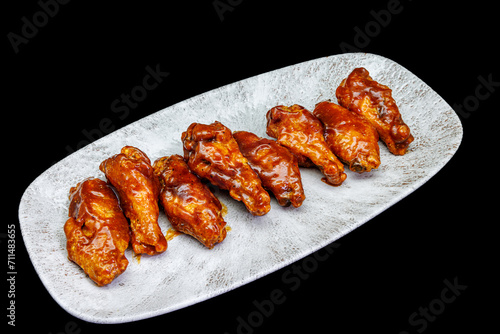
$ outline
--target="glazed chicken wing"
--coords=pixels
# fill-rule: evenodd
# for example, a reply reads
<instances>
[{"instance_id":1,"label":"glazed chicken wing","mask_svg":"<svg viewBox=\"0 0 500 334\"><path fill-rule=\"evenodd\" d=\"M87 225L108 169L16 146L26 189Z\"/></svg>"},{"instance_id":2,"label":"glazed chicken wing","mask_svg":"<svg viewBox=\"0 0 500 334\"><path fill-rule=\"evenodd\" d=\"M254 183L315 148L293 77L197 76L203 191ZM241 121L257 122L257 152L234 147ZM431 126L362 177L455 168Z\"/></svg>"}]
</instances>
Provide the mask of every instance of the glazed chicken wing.
<instances>
[{"instance_id":1,"label":"glazed chicken wing","mask_svg":"<svg viewBox=\"0 0 500 334\"><path fill-rule=\"evenodd\" d=\"M69 218L64 225L64 230L67 240L68 259L78 264L97 285L102 286L111 283L115 278L126 270L128 262L124 254L128 246L130 239L128 223L119 205L118 200L112 189L104 181L94 178L88 178L70 190Z\"/></svg>"},{"instance_id":2,"label":"glazed chicken wing","mask_svg":"<svg viewBox=\"0 0 500 334\"><path fill-rule=\"evenodd\" d=\"M120 153L102 162L99 169L104 172L109 182L116 188L120 200L120 204L127 218L129 218L132 232L132 247L137 254L145 253L149 255L164 252L167 248L167 242L158 224L159 209L158 205L159 187L159 183L158 179L154 174L149 158L140 150L131 146L124 146Z\"/></svg>"},{"instance_id":3,"label":"glazed chicken wing","mask_svg":"<svg viewBox=\"0 0 500 334\"><path fill-rule=\"evenodd\" d=\"M239 146L241 152L247 158L249 163L253 170L257 172L262 182L263 187L273 193L281 206L288 206L291 204L295 207L301 206L305 198L299 167L295 156L286 148L280 145L275 141L259 137L251 132L241 131L237 131L232 134Z\"/></svg>"},{"instance_id":4,"label":"glazed chicken wing","mask_svg":"<svg viewBox=\"0 0 500 334\"><path fill-rule=\"evenodd\" d=\"M183 132L182 137L184 152L184 157L192 171L196 173L199 177L208 179L211 183L223 189L229 190L230 197L243 202L248 210L254 215L260 216L266 214L270 209L270 196L263 188L260 180L256 173L250 167L247 160L240 152L238 145L234 139L230 130L221 123L217 121L209 125L193 123L189 126L186 132Z\"/></svg>"},{"instance_id":5,"label":"glazed chicken wing","mask_svg":"<svg viewBox=\"0 0 500 334\"><path fill-rule=\"evenodd\" d=\"M366 118L377 130L381 139L387 146L390 152L396 155L404 155L409 145L414 139L410 132L409 128L404 122L395 101L392 96L392 89L375 81L369 76L369 72L363 68L356 68L347 78L342 81L336 92L337 99L342 106Z\"/></svg>"},{"instance_id":6,"label":"glazed chicken wing","mask_svg":"<svg viewBox=\"0 0 500 334\"><path fill-rule=\"evenodd\" d=\"M294 155L304 156L310 159L322 172L326 176L321 180L326 183L335 186L340 186L346 177L343 165L331 151L328 147L323 136L324 129L322 123L318 119L302 106L296 105L289 107L280 105L271 109L267 113L267 134L272 137L277 138L278 143L288 148Z\"/></svg>"},{"instance_id":7,"label":"glazed chicken wing","mask_svg":"<svg viewBox=\"0 0 500 334\"><path fill-rule=\"evenodd\" d=\"M367 172L372 169L376 169L380 164L380 157L378 141L379 137L377 132L365 118L338 105L327 100L316 105L313 113L318 119L322 121L325 127L325 138L326 142L332 151L338 158L349 166L350 170L357 172Z\"/></svg>"},{"instance_id":8,"label":"glazed chicken wing","mask_svg":"<svg viewBox=\"0 0 500 334\"><path fill-rule=\"evenodd\" d=\"M226 223L222 217L222 207L220 201L198 177L191 172L188 166L181 156L177 155L173 155L169 157L164 157L156 160L153 166L155 173L159 178L161 186L160 199L166 214L173 227L179 231L193 236L208 248L213 248L215 244L223 241L226 236Z\"/></svg>"}]
</instances>

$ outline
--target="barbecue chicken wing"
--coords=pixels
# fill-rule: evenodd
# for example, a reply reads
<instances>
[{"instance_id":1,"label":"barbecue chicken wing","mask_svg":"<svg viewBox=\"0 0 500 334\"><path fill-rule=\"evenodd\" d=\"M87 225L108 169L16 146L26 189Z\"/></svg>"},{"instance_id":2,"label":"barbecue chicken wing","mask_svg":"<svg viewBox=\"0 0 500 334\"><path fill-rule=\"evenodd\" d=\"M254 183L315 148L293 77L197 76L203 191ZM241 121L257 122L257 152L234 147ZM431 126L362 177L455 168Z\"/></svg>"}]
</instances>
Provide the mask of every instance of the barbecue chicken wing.
<instances>
[{"instance_id":1,"label":"barbecue chicken wing","mask_svg":"<svg viewBox=\"0 0 500 334\"><path fill-rule=\"evenodd\" d=\"M208 248L213 248L215 244L223 241L226 236L226 223L223 218L221 213L222 207L220 201L198 177L191 172L187 164L180 155L171 155L173 156L160 158L154 162L154 172L159 178L161 186L160 195L160 200L167 216L173 227L179 231L193 236Z\"/></svg>"},{"instance_id":2,"label":"barbecue chicken wing","mask_svg":"<svg viewBox=\"0 0 500 334\"><path fill-rule=\"evenodd\" d=\"M196 173L199 177L207 179L213 184L223 189L229 190L230 197L243 202L248 210L254 215L260 216L266 214L270 209L270 196L263 188L260 180L256 173L250 167L247 160L240 152L238 145L234 139L230 130L221 123L217 121L209 125L193 123L189 126L186 132L183 132L182 137L184 152L184 157L192 171Z\"/></svg>"},{"instance_id":3,"label":"barbecue chicken wing","mask_svg":"<svg viewBox=\"0 0 500 334\"><path fill-rule=\"evenodd\" d=\"M325 140L331 150L338 158L349 166L349 169L355 172L368 172L372 169L376 169L380 164L379 148L378 141L379 137L377 132L365 118L347 109L329 101L325 101L316 105L313 114L325 125Z\"/></svg>"},{"instance_id":4,"label":"barbecue chicken wing","mask_svg":"<svg viewBox=\"0 0 500 334\"><path fill-rule=\"evenodd\" d=\"M375 81L369 76L369 72L363 68L355 68L347 78L342 81L336 92L337 99L342 106L366 118L377 130L381 139L386 145L390 152L396 155L404 155L409 145L414 139L410 132L409 128L404 122L395 101L392 96L392 89Z\"/></svg>"},{"instance_id":5,"label":"barbecue chicken wing","mask_svg":"<svg viewBox=\"0 0 500 334\"><path fill-rule=\"evenodd\" d=\"M109 284L115 278L126 270L129 263L124 254L128 246L130 239L128 223L119 205L118 200L112 189L104 181L94 178L89 178L70 189L69 217L64 226L64 230L67 240L68 259L78 264L95 283L100 286Z\"/></svg>"},{"instance_id":6,"label":"barbecue chicken wing","mask_svg":"<svg viewBox=\"0 0 500 334\"><path fill-rule=\"evenodd\" d=\"M241 152L247 158L250 165L260 178L264 188L272 192L281 206L288 206L291 204L295 207L301 206L305 198L300 172L296 157L290 153L288 149L280 145L275 141L259 137L251 132L241 131L237 131L232 134L239 146Z\"/></svg>"},{"instance_id":7,"label":"barbecue chicken wing","mask_svg":"<svg viewBox=\"0 0 500 334\"><path fill-rule=\"evenodd\" d=\"M126 216L130 221L132 236L132 247L137 254L145 253L149 255L164 252L167 248L167 242L158 224L159 209L158 205L159 187L159 183L158 179L154 174L149 158L140 150L131 146L124 146L120 153L102 162L99 169L104 172L109 182L116 188L120 200L120 204Z\"/></svg>"},{"instance_id":8,"label":"barbecue chicken wing","mask_svg":"<svg viewBox=\"0 0 500 334\"><path fill-rule=\"evenodd\" d=\"M267 113L267 134L272 137L277 138L278 143L288 148L294 155L304 156L310 159L322 172L326 176L321 180L326 183L335 186L340 186L346 177L343 165L331 151L328 147L323 136L324 129L322 123L318 119L302 106L296 105L289 107L280 105L271 109Z\"/></svg>"}]
</instances>

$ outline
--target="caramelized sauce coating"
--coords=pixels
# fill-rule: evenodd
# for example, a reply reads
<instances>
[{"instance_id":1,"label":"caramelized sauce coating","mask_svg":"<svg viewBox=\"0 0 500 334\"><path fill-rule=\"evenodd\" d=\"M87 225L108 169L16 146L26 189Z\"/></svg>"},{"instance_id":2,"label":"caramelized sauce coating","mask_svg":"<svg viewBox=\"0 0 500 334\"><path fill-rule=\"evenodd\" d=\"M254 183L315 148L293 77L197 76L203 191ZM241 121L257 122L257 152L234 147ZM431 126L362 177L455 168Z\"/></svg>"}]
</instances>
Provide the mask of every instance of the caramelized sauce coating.
<instances>
[{"instance_id":1,"label":"caramelized sauce coating","mask_svg":"<svg viewBox=\"0 0 500 334\"><path fill-rule=\"evenodd\" d=\"M89 178L70 189L69 217L64 226L64 230L67 240L68 258L79 265L92 280L99 286L108 285L119 275L125 271L129 263L124 254L129 244L130 239L128 223L119 205L117 197L105 181L94 178Z\"/></svg>"},{"instance_id":2,"label":"caramelized sauce coating","mask_svg":"<svg viewBox=\"0 0 500 334\"><path fill-rule=\"evenodd\" d=\"M184 157L187 162L190 169L200 177L209 180L212 184L229 191L230 196L236 200L243 202L248 210L254 215L260 216L266 214L270 209L270 196L263 188L260 180L256 173L250 167L247 160L240 151L238 145L234 139L230 130L221 123L217 121L209 125L197 123L192 123L182 135L184 153Z\"/></svg>"},{"instance_id":3,"label":"caramelized sauce coating","mask_svg":"<svg viewBox=\"0 0 500 334\"><path fill-rule=\"evenodd\" d=\"M340 105L366 118L377 130L381 139L386 145L390 152L396 155L405 155L409 145L414 139L410 132L409 128L404 122L395 101L392 96L392 89L375 81L369 76L369 72L364 68L355 68L347 78L343 80L335 92Z\"/></svg>"},{"instance_id":4,"label":"caramelized sauce coating","mask_svg":"<svg viewBox=\"0 0 500 334\"><path fill-rule=\"evenodd\" d=\"M167 248L167 242L158 224L159 209L158 205L159 189L159 180L154 174L149 158L140 150L131 146L126 146L121 149L121 153L114 156L102 162L99 169L104 172L109 182L116 188L120 200L120 204L127 218L129 218L132 232L132 247L137 254L145 253L151 255L164 252Z\"/></svg>"},{"instance_id":5,"label":"caramelized sauce coating","mask_svg":"<svg viewBox=\"0 0 500 334\"><path fill-rule=\"evenodd\" d=\"M288 206L291 204L295 207L301 206L305 198L299 167L295 156L290 153L288 149L280 145L275 141L259 137L251 132L241 131L233 132L233 136L237 142L242 153L247 159L253 170L257 172L262 182L263 187L273 193L281 206Z\"/></svg>"},{"instance_id":6,"label":"caramelized sauce coating","mask_svg":"<svg viewBox=\"0 0 500 334\"><path fill-rule=\"evenodd\" d=\"M153 166L155 173L159 178L161 186L160 195L160 200L167 216L173 227L179 231L193 236L208 248L212 249L216 243L222 242L226 236L226 223L222 216L222 207L220 201L198 177L191 172L187 164L180 155L173 155L169 157L164 157L156 160Z\"/></svg>"},{"instance_id":7,"label":"caramelized sauce coating","mask_svg":"<svg viewBox=\"0 0 500 334\"><path fill-rule=\"evenodd\" d=\"M346 177L343 165L331 151L326 143L323 135L324 129L322 123L310 112L301 106L295 105L289 107L280 105L271 109L267 113L267 134L272 137L277 138L277 142L286 147L295 155L307 157L321 170L325 177L321 180L326 183L335 186L340 186Z\"/></svg>"},{"instance_id":8,"label":"caramelized sauce coating","mask_svg":"<svg viewBox=\"0 0 500 334\"><path fill-rule=\"evenodd\" d=\"M329 101L325 101L316 105L313 114L325 125L325 138L326 142L332 151L338 158L349 166L349 169L355 172L368 172L372 169L376 169L380 164L380 157L378 141L379 137L377 132L365 118L347 109Z\"/></svg>"}]
</instances>

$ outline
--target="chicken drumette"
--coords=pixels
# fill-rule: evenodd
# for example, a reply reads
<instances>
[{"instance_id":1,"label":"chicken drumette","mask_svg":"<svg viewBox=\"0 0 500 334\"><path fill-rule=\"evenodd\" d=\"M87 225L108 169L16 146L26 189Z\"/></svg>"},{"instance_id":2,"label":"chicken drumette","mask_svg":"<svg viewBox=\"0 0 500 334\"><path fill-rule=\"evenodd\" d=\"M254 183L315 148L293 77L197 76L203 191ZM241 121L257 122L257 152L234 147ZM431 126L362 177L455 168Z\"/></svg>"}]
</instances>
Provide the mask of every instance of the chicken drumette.
<instances>
[{"instance_id":1,"label":"chicken drumette","mask_svg":"<svg viewBox=\"0 0 500 334\"><path fill-rule=\"evenodd\" d=\"M116 277L125 271L129 263L124 254L129 244L130 238L128 223L119 205L118 200L112 189L102 180L95 178L89 178L70 189L69 217L64 226L64 230L67 240L68 258L79 265L85 272L97 285L102 286L110 283Z\"/></svg>"},{"instance_id":2,"label":"chicken drumette","mask_svg":"<svg viewBox=\"0 0 500 334\"><path fill-rule=\"evenodd\" d=\"M160 200L167 216L173 227L179 231L193 236L208 248L213 248L215 244L223 241L226 236L226 223L221 214L222 206L219 200L199 178L191 172L187 164L180 155L173 155L161 158L155 161L154 168L155 173L159 178L161 186L160 196Z\"/></svg>"},{"instance_id":3,"label":"chicken drumette","mask_svg":"<svg viewBox=\"0 0 500 334\"><path fill-rule=\"evenodd\" d=\"M363 117L347 109L329 101L325 101L316 105L313 114L322 121L325 127L325 138L326 142L332 151L338 158L349 166L350 170L357 172L367 172L372 169L376 169L380 164L379 148L378 141L379 137L377 132L373 126Z\"/></svg>"},{"instance_id":4,"label":"chicken drumette","mask_svg":"<svg viewBox=\"0 0 500 334\"><path fill-rule=\"evenodd\" d=\"M409 128L404 122L394 99L390 88L375 81L369 76L369 72L364 68L355 68L347 78L342 81L335 93L340 105L366 118L377 130L381 140L386 144L390 152L396 155L405 155L409 145L414 139L410 132Z\"/></svg>"},{"instance_id":5,"label":"chicken drumette","mask_svg":"<svg viewBox=\"0 0 500 334\"><path fill-rule=\"evenodd\" d=\"M251 132L241 131L237 131L232 134L239 146L241 152L247 158L252 169L257 172L262 182L263 187L272 192L281 206L288 206L291 204L295 207L301 206L305 198L300 172L296 157L290 153L288 149L282 146L275 141L259 137Z\"/></svg>"},{"instance_id":6,"label":"chicken drumette","mask_svg":"<svg viewBox=\"0 0 500 334\"><path fill-rule=\"evenodd\" d=\"M266 214L270 209L270 196L263 188L260 180L256 173L252 170L247 160L240 151L238 145L234 139L230 130L220 122L217 121L209 125L197 123L192 123L182 135L184 153L184 157L192 171L196 173L199 177L207 179L213 184L223 189L229 190L230 197L243 202L248 210L254 215L260 216Z\"/></svg>"},{"instance_id":7,"label":"chicken drumette","mask_svg":"<svg viewBox=\"0 0 500 334\"><path fill-rule=\"evenodd\" d=\"M130 221L132 236L132 247L137 254L145 253L149 255L164 252L167 248L167 242L158 224L159 209L158 205L159 189L159 180L154 174L149 158L140 150L131 146L124 146L120 153L102 162L99 169L104 172L109 182L116 188L120 200L120 204L126 216Z\"/></svg>"},{"instance_id":8,"label":"chicken drumette","mask_svg":"<svg viewBox=\"0 0 500 334\"><path fill-rule=\"evenodd\" d=\"M289 107L280 105L271 109L267 113L267 134L272 137L277 138L278 143L288 148L293 153L298 156L303 156L311 160L322 172L326 176L321 180L326 183L335 186L340 186L346 177L343 165L331 151L326 143L323 135L324 129L322 123L310 112L301 106L295 105Z\"/></svg>"}]
</instances>

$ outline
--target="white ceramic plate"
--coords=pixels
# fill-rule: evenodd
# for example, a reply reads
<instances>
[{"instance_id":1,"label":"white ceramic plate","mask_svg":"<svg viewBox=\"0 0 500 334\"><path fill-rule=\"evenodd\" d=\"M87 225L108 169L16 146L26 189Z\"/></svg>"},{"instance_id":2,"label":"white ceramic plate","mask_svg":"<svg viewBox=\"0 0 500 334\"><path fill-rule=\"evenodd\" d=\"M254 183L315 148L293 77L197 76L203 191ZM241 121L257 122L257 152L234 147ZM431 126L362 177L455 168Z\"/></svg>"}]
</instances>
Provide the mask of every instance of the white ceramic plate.
<instances>
[{"instance_id":1,"label":"white ceramic plate","mask_svg":"<svg viewBox=\"0 0 500 334\"><path fill-rule=\"evenodd\" d=\"M451 107L427 85L403 67L388 59L372 54L353 53L321 58L273 71L222 87L181 102L135 122L83 148L54 165L37 178L25 191L19 207L19 216L22 234L30 257L41 280L54 299L69 313L87 321L99 323L122 323L160 315L194 304L236 288L281 268L326 246L388 208L412 192L436 174L450 159L458 148L462 137L461 123ZM181 133L193 122L208 123L218 120L233 130L248 130L266 138L266 112L278 104L299 104L312 111L316 103L328 99L335 101L335 89L354 68L364 66L374 79L391 87L401 112L415 139L406 155L394 156L381 144L381 165L378 170L363 174L347 172L347 180L339 187L331 187L321 181L322 175L317 169L301 169L306 199L300 208L281 208L273 198L271 211L263 217L253 217L241 203L233 200L223 191L215 191L228 210L225 220L232 229L222 243L210 251L188 235L181 235L170 241L167 252L156 256L143 255L139 262L130 249L125 253L130 262L126 271L108 286L98 288L78 266L68 260L63 226L67 218L69 189L83 179L92 176L106 179L98 168L101 161L118 152L124 145L133 145L144 151L153 161L162 156L182 153ZM171 225L162 212L159 223L164 233Z\"/></svg>"}]
</instances>

